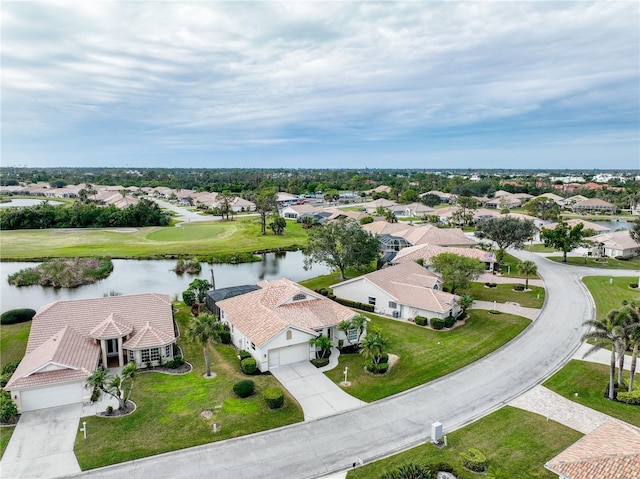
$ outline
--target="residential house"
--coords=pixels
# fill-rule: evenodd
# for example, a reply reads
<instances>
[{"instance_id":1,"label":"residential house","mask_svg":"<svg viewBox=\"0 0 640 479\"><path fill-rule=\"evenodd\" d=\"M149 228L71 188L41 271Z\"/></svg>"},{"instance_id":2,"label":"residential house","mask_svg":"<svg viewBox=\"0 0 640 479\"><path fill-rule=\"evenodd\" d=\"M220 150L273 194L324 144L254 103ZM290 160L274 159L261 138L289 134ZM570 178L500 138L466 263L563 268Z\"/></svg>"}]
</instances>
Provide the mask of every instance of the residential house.
<instances>
[{"instance_id":1,"label":"residential house","mask_svg":"<svg viewBox=\"0 0 640 479\"><path fill-rule=\"evenodd\" d=\"M421 203L412 203L410 204L399 205L401 209L401 214L397 215L403 217L415 217L420 218L427 215L433 214L434 209L425 205Z\"/></svg>"},{"instance_id":2,"label":"residential house","mask_svg":"<svg viewBox=\"0 0 640 479\"><path fill-rule=\"evenodd\" d=\"M372 215L376 214L378 208L382 208L390 210L394 212L394 213L402 211L402 207L396 202L382 198L378 199L365 204L364 206L368 214Z\"/></svg>"},{"instance_id":3,"label":"residential house","mask_svg":"<svg viewBox=\"0 0 640 479\"><path fill-rule=\"evenodd\" d=\"M313 359L316 350L310 344L311 339L323 335L330 338L334 346L338 346L340 339L355 343L358 337L358 331L352 330L345 333L336 328L341 321L348 321L358 314L354 311L341 305L290 280L282 279L258 282L260 289L216 302L220 312L220 320L229 325L233 344L236 348L248 351L256 361L259 370L263 372L288 364Z\"/></svg>"},{"instance_id":4,"label":"residential house","mask_svg":"<svg viewBox=\"0 0 640 479\"><path fill-rule=\"evenodd\" d=\"M604 226L595 223L580 219L573 218L564 221L571 228L575 227L578 223L583 225L583 230L591 230L597 233L605 233L610 232L610 229ZM555 229L559 223L550 223L542 226L546 229Z\"/></svg>"},{"instance_id":5,"label":"residential house","mask_svg":"<svg viewBox=\"0 0 640 479\"><path fill-rule=\"evenodd\" d=\"M414 318L418 316L444 319L449 316L458 316L462 310L457 303L458 296L442 291L443 282L441 278L416 263L412 261L388 267L330 286L337 297L372 305L375 313L403 319Z\"/></svg>"},{"instance_id":6,"label":"residential house","mask_svg":"<svg viewBox=\"0 0 640 479\"><path fill-rule=\"evenodd\" d=\"M312 205L306 204L302 204L298 205L294 204L283 207L280 211L280 214L283 218L296 220L300 217L304 215L310 215L312 216L323 211L322 209Z\"/></svg>"},{"instance_id":7,"label":"residential house","mask_svg":"<svg viewBox=\"0 0 640 479\"><path fill-rule=\"evenodd\" d=\"M293 195L285 192L278 192L276 200L278 210L280 210L287 206L293 205L300 201L299 197L297 195Z\"/></svg>"},{"instance_id":8,"label":"residential house","mask_svg":"<svg viewBox=\"0 0 640 479\"><path fill-rule=\"evenodd\" d=\"M545 193L535 197L535 199L542 198L549 199L553 201L558 205L563 207L566 203L566 199L564 197L557 195L553 193Z\"/></svg>"},{"instance_id":9,"label":"residential house","mask_svg":"<svg viewBox=\"0 0 640 479\"><path fill-rule=\"evenodd\" d=\"M235 286L211 290L206 293L206 304L208 309L215 315L219 317L220 315L220 310L217 304L219 301L260 289L260 287L256 285L238 285L240 286Z\"/></svg>"},{"instance_id":10,"label":"residential house","mask_svg":"<svg viewBox=\"0 0 640 479\"><path fill-rule=\"evenodd\" d=\"M564 205L568 206L590 199L582 195L575 195L565 199Z\"/></svg>"},{"instance_id":11,"label":"residential house","mask_svg":"<svg viewBox=\"0 0 640 479\"><path fill-rule=\"evenodd\" d=\"M444 247L430 244L419 245L407 247L398 252L392 260L393 265L421 260L423 266L433 272L432 263L432 258L442 253L451 253L481 261L485 266L485 271L490 272L494 271L497 260L494 253L473 248Z\"/></svg>"},{"instance_id":12,"label":"residential house","mask_svg":"<svg viewBox=\"0 0 640 479\"><path fill-rule=\"evenodd\" d=\"M635 256L640 255L640 243L635 241L632 237L629 230L627 230L604 233L587 238L594 245L591 251L594 256L605 256L614 258L618 256Z\"/></svg>"},{"instance_id":13,"label":"residential house","mask_svg":"<svg viewBox=\"0 0 640 479\"><path fill-rule=\"evenodd\" d=\"M640 429L624 422L614 419L610 419L585 436L584 436L545 464L545 468L557 475L559 479L640 479Z\"/></svg>"},{"instance_id":14,"label":"residential house","mask_svg":"<svg viewBox=\"0 0 640 479\"><path fill-rule=\"evenodd\" d=\"M576 213L602 213L615 214L617 207L610 203L600 199L596 198L586 200L573 204L572 210Z\"/></svg>"},{"instance_id":15,"label":"residential house","mask_svg":"<svg viewBox=\"0 0 640 479\"><path fill-rule=\"evenodd\" d=\"M498 196L496 192L496 196L485 203L484 206L491 209L508 209L520 207L522 204L522 200L514 194L508 193Z\"/></svg>"},{"instance_id":16,"label":"residential house","mask_svg":"<svg viewBox=\"0 0 640 479\"><path fill-rule=\"evenodd\" d=\"M142 368L173 358L173 347L178 337L174 325L171 301L168 295L156 294L139 294L135 295L59 301L43 306L33 318L25 355L6 386L20 412L88 401L92 391L86 387L86 380L101 364L106 367L122 367L132 361Z\"/></svg>"},{"instance_id":17,"label":"residential house","mask_svg":"<svg viewBox=\"0 0 640 479\"><path fill-rule=\"evenodd\" d=\"M457 200L457 196L455 194L447 193L435 190L430 191L426 192L419 195L419 198L423 198L428 195L433 195L439 197L442 204L456 204Z\"/></svg>"}]
</instances>

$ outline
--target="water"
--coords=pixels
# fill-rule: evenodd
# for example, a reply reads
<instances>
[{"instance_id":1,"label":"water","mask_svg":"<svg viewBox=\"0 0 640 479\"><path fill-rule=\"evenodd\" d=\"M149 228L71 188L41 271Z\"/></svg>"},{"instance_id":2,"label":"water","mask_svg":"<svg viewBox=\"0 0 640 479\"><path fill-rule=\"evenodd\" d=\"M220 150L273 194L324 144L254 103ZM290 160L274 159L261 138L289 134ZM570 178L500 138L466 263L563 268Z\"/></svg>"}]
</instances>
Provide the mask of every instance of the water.
<instances>
[{"instance_id":1,"label":"water","mask_svg":"<svg viewBox=\"0 0 640 479\"><path fill-rule=\"evenodd\" d=\"M261 262L237 264L222 264L210 265L202 262L202 272L198 275L179 275L172 271L176 264L176 260L113 260L114 269L108 278L95 283L71 289L65 288L55 289L38 286L20 287L9 285L7 280L8 276L22 269L35 266L40 263L16 262L0 262L1 292L0 310L3 312L14 308L30 308L37 311L43 305L60 300L100 297L113 291L123 294L152 293L169 294L172 298L177 294L181 300L181 293L188 288L188 284L197 277L211 281L211 269L214 270L215 283L217 288L248 284L253 284L264 279L270 280L285 277L294 281L298 281L330 273L329 269L321 265L314 265L312 269L305 271L303 267L304 255L300 252L264 254Z\"/></svg>"},{"instance_id":2,"label":"water","mask_svg":"<svg viewBox=\"0 0 640 479\"><path fill-rule=\"evenodd\" d=\"M18 199L13 199L8 202L0 203L0 207L10 207L31 206L35 206L40 204L43 202L49 203L51 205L55 206L59 205L64 204L63 202L51 200L39 199L34 199L20 198Z\"/></svg>"},{"instance_id":3,"label":"water","mask_svg":"<svg viewBox=\"0 0 640 479\"><path fill-rule=\"evenodd\" d=\"M621 220L617 221L613 220L614 221L594 221L593 223L603 226L607 228L612 232L614 232L618 230L623 229L629 230L632 226L632 222L625 220Z\"/></svg>"}]
</instances>

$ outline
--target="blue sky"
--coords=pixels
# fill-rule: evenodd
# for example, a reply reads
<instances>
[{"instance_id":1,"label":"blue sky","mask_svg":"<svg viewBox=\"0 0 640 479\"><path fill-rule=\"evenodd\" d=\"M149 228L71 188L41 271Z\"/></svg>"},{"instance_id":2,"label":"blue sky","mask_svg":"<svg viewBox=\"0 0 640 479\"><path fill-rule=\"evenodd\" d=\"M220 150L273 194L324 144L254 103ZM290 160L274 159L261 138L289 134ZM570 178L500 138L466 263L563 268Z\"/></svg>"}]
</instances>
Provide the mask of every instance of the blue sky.
<instances>
[{"instance_id":1,"label":"blue sky","mask_svg":"<svg viewBox=\"0 0 640 479\"><path fill-rule=\"evenodd\" d=\"M1 165L49 166L419 168L640 168L640 4L636 2L225 2L20 2L2 1Z\"/></svg>"}]
</instances>

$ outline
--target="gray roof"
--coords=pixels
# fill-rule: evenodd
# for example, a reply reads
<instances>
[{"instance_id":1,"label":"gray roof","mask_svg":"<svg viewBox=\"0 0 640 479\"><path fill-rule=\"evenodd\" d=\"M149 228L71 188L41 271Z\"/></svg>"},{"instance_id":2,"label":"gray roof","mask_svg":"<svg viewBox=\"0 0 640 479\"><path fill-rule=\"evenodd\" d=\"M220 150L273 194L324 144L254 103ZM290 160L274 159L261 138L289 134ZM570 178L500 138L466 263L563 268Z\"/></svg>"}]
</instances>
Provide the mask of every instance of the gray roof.
<instances>
[{"instance_id":1,"label":"gray roof","mask_svg":"<svg viewBox=\"0 0 640 479\"><path fill-rule=\"evenodd\" d=\"M217 302L227 298L229 298L243 294L260 289L260 287L254 284L255 285L243 285L235 286L213 290L207 292L207 297L211 298L215 302Z\"/></svg>"}]
</instances>

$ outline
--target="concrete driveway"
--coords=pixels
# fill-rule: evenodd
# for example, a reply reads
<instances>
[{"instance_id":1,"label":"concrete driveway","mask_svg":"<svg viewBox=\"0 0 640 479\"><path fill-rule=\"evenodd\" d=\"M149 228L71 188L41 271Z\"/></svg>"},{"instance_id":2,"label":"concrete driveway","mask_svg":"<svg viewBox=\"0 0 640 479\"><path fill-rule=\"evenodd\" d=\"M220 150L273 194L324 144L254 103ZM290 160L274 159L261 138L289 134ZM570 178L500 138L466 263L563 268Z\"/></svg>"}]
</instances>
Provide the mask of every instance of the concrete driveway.
<instances>
[{"instance_id":1,"label":"concrete driveway","mask_svg":"<svg viewBox=\"0 0 640 479\"><path fill-rule=\"evenodd\" d=\"M341 388L328 378L317 368L308 361L304 361L276 368L270 371L299 403L303 410L305 421L313 420L360 407L366 403L344 392Z\"/></svg>"},{"instance_id":2,"label":"concrete driveway","mask_svg":"<svg viewBox=\"0 0 640 479\"><path fill-rule=\"evenodd\" d=\"M0 463L0 475L4 478L50 478L68 475L80 472L80 468L74 453L73 448L81 416L82 404L69 405L26 412L22 414Z\"/></svg>"}]
</instances>

